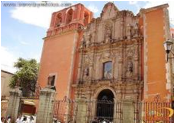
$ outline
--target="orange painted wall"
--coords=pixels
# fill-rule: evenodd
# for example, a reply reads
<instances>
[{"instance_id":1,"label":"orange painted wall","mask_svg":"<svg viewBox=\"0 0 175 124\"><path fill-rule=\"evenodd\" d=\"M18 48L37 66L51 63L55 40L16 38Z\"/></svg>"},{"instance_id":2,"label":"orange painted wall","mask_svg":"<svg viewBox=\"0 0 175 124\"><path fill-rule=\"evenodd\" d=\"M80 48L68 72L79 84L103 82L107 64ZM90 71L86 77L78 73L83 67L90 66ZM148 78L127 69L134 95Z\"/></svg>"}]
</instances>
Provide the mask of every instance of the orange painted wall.
<instances>
[{"instance_id":1,"label":"orange painted wall","mask_svg":"<svg viewBox=\"0 0 175 124\"><path fill-rule=\"evenodd\" d=\"M84 32L77 30L81 28L78 26L84 26L88 24L86 23L90 23L90 22L93 17L93 13L86 8L81 3L77 4L54 13L52 15L50 26L47 33L47 37L45 39L43 47L42 55L41 59L39 76L38 81L39 85L43 88L47 86L47 83L49 74L56 74L55 86L57 91L57 99L58 99L62 100L65 96L69 98L74 98L74 91L71 86L71 84L76 82L77 78L78 66L79 58L78 47L82 38L83 33ZM71 9L73 10L72 19L69 23L66 22L66 18L68 18L67 12ZM60 18L60 14L61 16L61 22L59 26L57 26L58 20L58 14ZM88 18L85 25L85 14L87 15L88 13ZM67 88L69 87L70 89Z\"/></svg>"},{"instance_id":2,"label":"orange painted wall","mask_svg":"<svg viewBox=\"0 0 175 124\"><path fill-rule=\"evenodd\" d=\"M55 36L51 38L46 39L44 42L43 50L42 54L40 70L38 82L41 87L45 87L46 86L49 74L54 73L56 73L56 82L55 82L57 90L57 98L59 99L63 99L65 95L66 96L67 96L67 92L70 75L71 67L71 61L73 48L74 38L76 34L76 32L72 32L58 36Z\"/></svg>"},{"instance_id":3,"label":"orange painted wall","mask_svg":"<svg viewBox=\"0 0 175 124\"><path fill-rule=\"evenodd\" d=\"M83 31L82 31L78 33L79 36L77 41L76 48L77 48L75 52L75 56L73 57L75 57L74 62L73 77L73 79L72 83L75 84L77 82L78 74L78 70L79 66L78 68L80 60L80 55L78 49L81 44L81 42L83 35ZM71 89L71 90L70 94L71 92L70 97L71 99L75 99L75 90L72 86Z\"/></svg>"},{"instance_id":4,"label":"orange painted wall","mask_svg":"<svg viewBox=\"0 0 175 124\"><path fill-rule=\"evenodd\" d=\"M165 36L165 31L163 27L164 27L165 23L164 22L165 20L163 16L164 16L163 9L158 9L153 11L145 13L146 19L146 29L143 30L146 30L146 34L147 38L146 39L148 51L147 54L148 60L147 58L147 62L148 70L147 75L148 93L147 91L148 96L148 100L153 100L151 99L155 96L152 94L160 93L161 98L165 98L166 94L167 96L166 83L166 70L165 66L166 62L165 57L165 51L163 45L164 40L165 42L164 34Z\"/></svg>"}]
</instances>

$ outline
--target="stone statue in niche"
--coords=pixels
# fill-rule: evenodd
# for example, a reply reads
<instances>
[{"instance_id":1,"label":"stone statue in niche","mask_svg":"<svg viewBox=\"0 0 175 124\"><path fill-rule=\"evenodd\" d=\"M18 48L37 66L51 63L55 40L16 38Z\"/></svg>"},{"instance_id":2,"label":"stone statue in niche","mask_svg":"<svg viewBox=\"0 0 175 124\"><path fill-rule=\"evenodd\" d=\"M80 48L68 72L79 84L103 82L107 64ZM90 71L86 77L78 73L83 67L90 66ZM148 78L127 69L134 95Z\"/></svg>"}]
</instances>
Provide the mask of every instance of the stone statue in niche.
<instances>
[{"instance_id":1,"label":"stone statue in niche","mask_svg":"<svg viewBox=\"0 0 175 124\"><path fill-rule=\"evenodd\" d=\"M138 23L135 23L132 30L132 35L135 37L137 37L139 33L139 30Z\"/></svg>"},{"instance_id":2,"label":"stone statue in niche","mask_svg":"<svg viewBox=\"0 0 175 124\"><path fill-rule=\"evenodd\" d=\"M88 79L89 77L89 68L88 67L84 69L84 71L83 75L84 79Z\"/></svg>"},{"instance_id":3,"label":"stone statue in niche","mask_svg":"<svg viewBox=\"0 0 175 124\"><path fill-rule=\"evenodd\" d=\"M105 43L109 43L111 41L112 33L110 27L107 27L106 30L106 35L105 33L106 37L105 35L106 39L105 37Z\"/></svg>"},{"instance_id":4,"label":"stone statue in niche","mask_svg":"<svg viewBox=\"0 0 175 124\"><path fill-rule=\"evenodd\" d=\"M127 69L126 76L128 78L132 76L133 74L133 65L132 61L129 61L127 65Z\"/></svg>"},{"instance_id":5,"label":"stone statue in niche","mask_svg":"<svg viewBox=\"0 0 175 124\"><path fill-rule=\"evenodd\" d=\"M85 76L89 76L89 68L86 68L85 71Z\"/></svg>"}]
</instances>

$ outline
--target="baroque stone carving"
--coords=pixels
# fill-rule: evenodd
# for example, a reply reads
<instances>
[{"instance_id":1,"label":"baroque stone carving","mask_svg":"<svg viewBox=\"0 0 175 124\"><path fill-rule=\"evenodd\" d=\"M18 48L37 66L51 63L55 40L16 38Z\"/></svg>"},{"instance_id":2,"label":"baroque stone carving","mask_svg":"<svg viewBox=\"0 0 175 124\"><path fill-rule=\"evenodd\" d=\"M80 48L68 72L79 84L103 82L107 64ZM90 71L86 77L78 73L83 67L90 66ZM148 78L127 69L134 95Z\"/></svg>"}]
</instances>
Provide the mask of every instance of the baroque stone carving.
<instances>
[{"instance_id":1,"label":"baroque stone carving","mask_svg":"<svg viewBox=\"0 0 175 124\"><path fill-rule=\"evenodd\" d=\"M109 27L107 27L106 30L105 36L106 34L105 39L105 43L109 43L111 41L112 33L111 28Z\"/></svg>"},{"instance_id":2,"label":"baroque stone carving","mask_svg":"<svg viewBox=\"0 0 175 124\"><path fill-rule=\"evenodd\" d=\"M92 21L85 30L84 34L83 43L81 43L85 46L80 55L81 55L84 61L79 61L81 65L82 69L79 69L79 73L80 77L78 78L81 82L76 87L75 92L77 92L76 98L81 98L94 99L98 98L94 94L96 90L100 88L107 89L110 87L114 87L114 90L117 94L115 98L116 101L122 101L126 99L138 99L136 93L140 95L137 90L139 86L142 86L142 83L136 77L140 76L141 72L139 60L138 62L134 59L138 56L138 61L140 58L140 52L141 46L137 43L141 41L137 36L141 34L139 34L139 29L138 25L137 16L134 16L132 12L126 11L112 11L116 9L112 7L112 3L105 6L102 13L101 17L97 18ZM105 66L105 63L109 62L110 64ZM94 44L94 46L91 45Z\"/></svg>"},{"instance_id":3,"label":"baroque stone carving","mask_svg":"<svg viewBox=\"0 0 175 124\"><path fill-rule=\"evenodd\" d=\"M87 34L85 39L86 43L86 47L89 47L91 43L91 34Z\"/></svg>"},{"instance_id":4,"label":"baroque stone carving","mask_svg":"<svg viewBox=\"0 0 175 124\"><path fill-rule=\"evenodd\" d=\"M90 74L89 70L89 67L86 67L84 70L84 71L83 75L84 79L88 79L89 77L89 72Z\"/></svg>"},{"instance_id":5,"label":"baroque stone carving","mask_svg":"<svg viewBox=\"0 0 175 124\"><path fill-rule=\"evenodd\" d=\"M132 27L129 23L126 28L126 31L127 39L131 39L131 31Z\"/></svg>"},{"instance_id":6,"label":"baroque stone carving","mask_svg":"<svg viewBox=\"0 0 175 124\"><path fill-rule=\"evenodd\" d=\"M111 59L110 53L109 52L104 52L106 53L103 53L102 57L103 55L102 59L104 60L101 61L105 61L109 59L110 57Z\"/></svg>"},{"instance_id":7,"label":"baroque stone carving","mask_svg":"<svg viewBox=\"0 0 175 124\"><path fill-rule=\"evenodd\" d=\"M127 65L127 69L126 76L127 78L132 77L133 73L133 65L132 61L129 61Z\"/></svg>"},{"instance_id":8,"label":"baroque stone carving","mask_svg":"<svg viewBox=\"0 0 175 124\"><path fill-rule=\"evenodd\" d=\"M136 37L139 35L139 30L138 23L135 23L132 30L132 34L135 38Z\"/></svg>"},{"instance_id":9,"label":"baroque stone carving","mask_svg":"<svg viewBox=\"0 0 175 124\"><path fill-rule=\"evenodd\" d=\"M84 73L85 76L89 76L89 68L85 68Z\"/></svg>"}]
</instances>

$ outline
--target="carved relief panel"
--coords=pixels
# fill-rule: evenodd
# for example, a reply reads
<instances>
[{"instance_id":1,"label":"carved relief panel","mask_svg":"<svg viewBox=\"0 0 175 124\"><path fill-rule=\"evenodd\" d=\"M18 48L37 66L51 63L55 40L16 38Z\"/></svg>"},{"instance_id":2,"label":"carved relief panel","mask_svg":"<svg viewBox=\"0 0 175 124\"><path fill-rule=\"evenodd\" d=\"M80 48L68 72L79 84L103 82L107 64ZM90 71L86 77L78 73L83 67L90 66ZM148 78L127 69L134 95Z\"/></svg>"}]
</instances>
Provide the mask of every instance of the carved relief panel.
<instances>
[{"instance_id":1,"label":"carved relief panel","mask_svg":"<svg viewBox=\"0 0 175 124\"><path fill-rule=\"evenodd\" d=\"M107 79L111 79L122 80L127 78L128 79L132 79L138 75L139 71L138 53L140 48L137 44L137 39L136 39L139 35L138 19L136 15L135 17L132 12L124 10L122 11L116 10L112 7L112 3L111 6L111 12L109 12L109 8L105 10L105 6L100 18L95 19L88 25L87 26L84 31L83 42L82 44L85 46L86 55L84 56L84 60L82 64L83 69L84 70L80 73L83 74L83 79L88 80L97 80L105 78ZM112 15L107 16L107 13Z\"/></svg>"},{"instance_id":2,"label":"carved relief panel","mask_svg":"<svg viewBox=\"0 0 175 124\"><path fill-rule=\"evenodd\" d=\"M135 78L135 76L138 76L138 71L139 65L137 57L138 59L138 51L139 53L138 49L138 45L134 43L132 45L128 45L126 49L126 53L125 64L125 77L128 78Z\"/></svg>"}]
</instances>

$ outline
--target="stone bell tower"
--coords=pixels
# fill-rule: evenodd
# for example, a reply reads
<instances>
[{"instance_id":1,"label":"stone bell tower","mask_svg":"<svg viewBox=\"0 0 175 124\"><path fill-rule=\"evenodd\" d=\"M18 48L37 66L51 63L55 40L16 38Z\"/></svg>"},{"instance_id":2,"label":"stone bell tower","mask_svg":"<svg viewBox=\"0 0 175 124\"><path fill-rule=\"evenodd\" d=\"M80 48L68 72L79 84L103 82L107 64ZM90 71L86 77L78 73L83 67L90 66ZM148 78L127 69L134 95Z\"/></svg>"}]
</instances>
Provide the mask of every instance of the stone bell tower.
<instances>
[{"instance_id":1,"label":"stone bell tower","mask_svg":"<svg viewBox=\"0 0 175 124\"><path fill-rule=\"evenodd\" d=\"M44 38L44 42L40 66L40 69L38 81L39 84L42 88L47 86L50 85L56 89L57 93L56 99L58 99L62 100L64 97L69 98L73 97L74 95L72 92L70 97L71 87L71 85L74 80L76 80L77 74L76 72L77 70L79 58L78 52L76 50L81 40L83 32L82 30L84 26L86 26L91 20L93 15L91 11L90 11L81 4L77 4L72 6L71 6L62 10L53 13L52 16L51 20L50 27L47 32L47 36Z\"/></svg>"}]
</instances>

